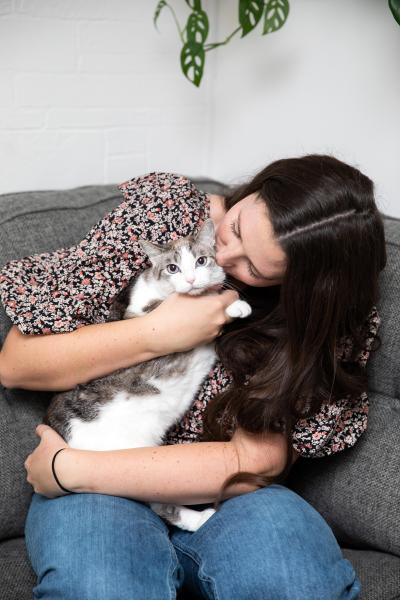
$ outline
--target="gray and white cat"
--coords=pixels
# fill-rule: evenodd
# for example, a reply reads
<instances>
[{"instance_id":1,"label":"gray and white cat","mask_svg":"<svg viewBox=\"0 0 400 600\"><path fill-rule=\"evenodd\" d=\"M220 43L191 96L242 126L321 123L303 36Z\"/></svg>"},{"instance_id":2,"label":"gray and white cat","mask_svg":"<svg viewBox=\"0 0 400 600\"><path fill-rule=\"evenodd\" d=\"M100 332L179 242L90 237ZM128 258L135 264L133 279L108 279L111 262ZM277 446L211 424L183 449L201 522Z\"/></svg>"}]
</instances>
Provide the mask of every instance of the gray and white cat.
<instances>
[{"instance_id":1,"label":"gray and white cat","mask_svg":"<svg viewBox=\"0 0 400 600\"><path fill-rule=\"evenodd\" d=\"M77 386L72 390L56 394L52 399L43 421L56 430L72 448L91 450L111 450L162 445L167 430L181 418L195 400L196 392L216 361L214 343L198 346L188 351L166 355L114 372L108 375ZM215 262L215 234L213 221L208 219L195 236L189 236L161 245L139 239L140 246L148 256L152 266L141 273L127 289L128 304L124 304L119 317L117 312L111 313L109 320L134 318L150 312L173 292L195 295L212 292L208 288L224 282L226 273ZM214 512L214 508L198 511L186 507L153 502L149 505L158 514L171 523L183 529L195 532ZM235 300L225 311L232 318L246 318L251 312L251 305L241 300Z\"/></svg>"}]
</instances>

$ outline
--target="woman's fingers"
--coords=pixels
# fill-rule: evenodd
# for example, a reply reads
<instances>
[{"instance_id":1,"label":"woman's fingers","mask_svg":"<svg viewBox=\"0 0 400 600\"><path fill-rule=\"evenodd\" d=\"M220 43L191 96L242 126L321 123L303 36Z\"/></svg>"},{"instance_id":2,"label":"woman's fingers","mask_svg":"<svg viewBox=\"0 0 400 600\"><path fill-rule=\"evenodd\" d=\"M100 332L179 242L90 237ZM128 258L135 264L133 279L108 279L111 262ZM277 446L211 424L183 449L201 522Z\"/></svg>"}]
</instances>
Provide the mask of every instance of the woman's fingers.
<instances>
[{"instance_id":1,"label":"woman's fingers","mask_svg":"<svg viewBox=\"0 0 400 600\"><path fill-rule=\"evenodd\" d=\"M157 355L189 350L203 343L208 343L214 340L224 325L232 319L226 314L226 308L240 297L235 290L226 290L219 294L203 295L195 296L173 293L152 311L143 317L147 326L149 349Z\"/></svg>"},{"instance_id":2,"label":"woman's fingers","mask_svg":"<svg viewBox=\"0 0 400 600\"><path fill-rule=\"evenodd\" d=\"M227 306L236 300L239 299L239 295L237 291L235 290L224 290L220 295L222 299L226 302L226 306Z\"/></svg>"}]
</instances>

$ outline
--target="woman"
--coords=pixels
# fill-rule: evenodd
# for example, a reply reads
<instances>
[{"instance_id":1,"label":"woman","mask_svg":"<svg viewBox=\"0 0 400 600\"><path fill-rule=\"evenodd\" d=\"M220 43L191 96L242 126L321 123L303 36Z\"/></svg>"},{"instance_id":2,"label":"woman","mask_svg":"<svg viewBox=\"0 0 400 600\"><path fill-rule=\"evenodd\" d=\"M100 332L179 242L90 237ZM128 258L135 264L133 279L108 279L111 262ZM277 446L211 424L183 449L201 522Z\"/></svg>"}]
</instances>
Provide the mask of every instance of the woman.
<instances>
[{"instance_id":1,"label":"woman","mask_svg":"<svg viewBox=\"0 0 400 600\"><path fill-rule=\"evenodd\" d=\"M383 224L374 200L372 181L357 170L329 156L313 155L274 162L224 198L202 194L185 177L153 173L120 185L126 200L96 225L77 247L8 263L0 276L2 300L14 324L3 346L1 376L5 386L58 391L162 354L186 350L215 339L219 360L204 384L190 412L168 433L166 446L103 452L72 450L56 432L42 424L36 429L41 442L24 464L35 492L26 522L26 542L31 562L38 576L35 598L152 599L174 598L180 588L192 598L229 599L353 599L359 596L360 583L350 563L345 560L329 526L309 504L282 484L297 457L322 457L354 445L367 426L368 403L365 365L376 339L380 321L375 305L378 299L378 276L386 262ZM233 290L205 297L172 295L144 318L104 323L112 302L145 263L136 243L138 235L161 243L190 233L209 216L216 226L216 260L229 274L229 280L254 307L250 319L228 322L224 309L239 295ZM218 512L193 534L167 525L143 502L158 501L203 507L221 499ZM55 465L58 484L51 470L52 458L61 447Z\"/></svg>"}]
</instances>

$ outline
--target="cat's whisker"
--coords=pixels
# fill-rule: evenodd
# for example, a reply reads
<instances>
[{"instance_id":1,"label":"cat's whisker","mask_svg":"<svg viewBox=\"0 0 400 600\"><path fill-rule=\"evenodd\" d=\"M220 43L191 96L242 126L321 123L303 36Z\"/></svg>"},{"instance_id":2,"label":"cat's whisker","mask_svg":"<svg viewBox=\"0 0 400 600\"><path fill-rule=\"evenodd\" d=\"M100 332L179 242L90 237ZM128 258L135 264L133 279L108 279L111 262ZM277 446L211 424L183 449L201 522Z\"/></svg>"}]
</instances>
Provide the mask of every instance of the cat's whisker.
<instances>
[{"instance_id":1,"label":"cat's whisker","mask_svg":"<svg viewBox=\"0 0 400 600\"><path fill-rule=\"evenodd\" d=\"M226 288L235 289L239 290L240 288L241 287L234 284L231 282L225 282L221 285Z\"/></svg>"},{"instance_id":2,"label":"cat's whisker","mask_svg":"<svg viewBox=\"0 0 400 600\"><path fill-rule=\"evenodd\" d=\"M241 297L249 301L249 297L243 290L240 286L236 286L233 282L229 281L225 281L222 285L222 289L232 289L238 292L240 296Z\"/></svg>"}]
</instances>

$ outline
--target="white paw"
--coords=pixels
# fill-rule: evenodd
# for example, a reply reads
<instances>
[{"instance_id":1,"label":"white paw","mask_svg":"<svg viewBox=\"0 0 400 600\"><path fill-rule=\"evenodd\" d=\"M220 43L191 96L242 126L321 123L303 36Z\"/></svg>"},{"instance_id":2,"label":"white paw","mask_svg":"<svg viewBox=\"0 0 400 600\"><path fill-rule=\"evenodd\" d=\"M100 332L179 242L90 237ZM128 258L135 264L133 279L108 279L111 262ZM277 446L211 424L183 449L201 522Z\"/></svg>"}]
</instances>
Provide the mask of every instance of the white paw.
<instances>
[{"instance_id":1,"label":"white paw","mask_svg":"<svg viewBox=\"0 0 400 600\"><path fill-rule=\"evenodd\" d=\"M245 318L251 314L252 310L250 305L246 302L242 300L236 300L230 305L226 308L226 314L232 318Z\"/></svg>"},{"instance_id":2,"label":"white paw","mask_svg":"<svg viewBox=\"0 0 400 600\"><path fill-rule=\"evenodd\" d=\"M212 508L201 511L197 511L189 509L183 508L180 512L180 517L178 521L176 521L175 525L180 528L189 531L194 532L198 530L208 519L214 515L216 511Z\"/></svg>"}]
</instances>

